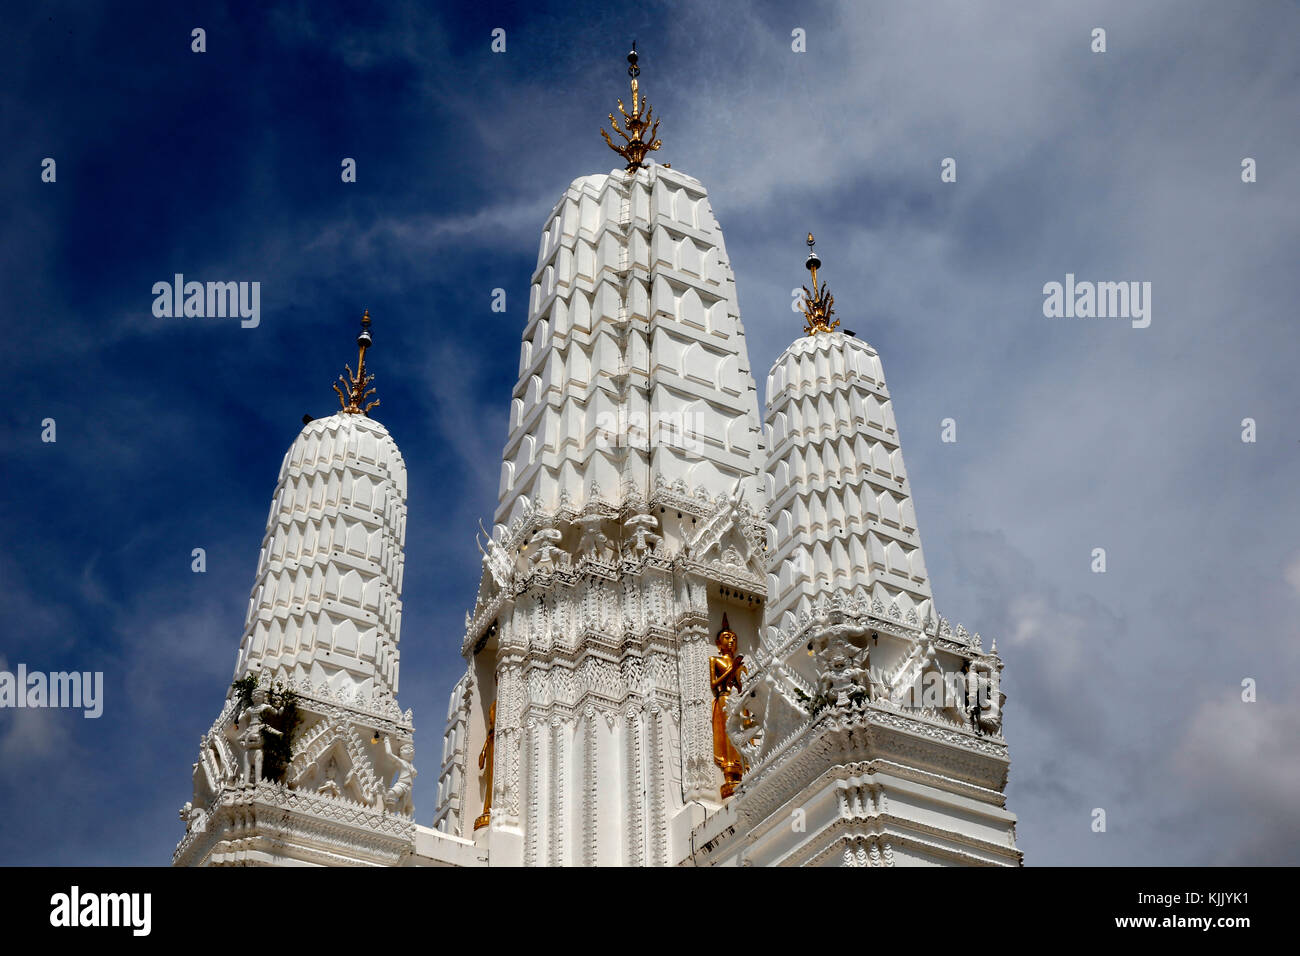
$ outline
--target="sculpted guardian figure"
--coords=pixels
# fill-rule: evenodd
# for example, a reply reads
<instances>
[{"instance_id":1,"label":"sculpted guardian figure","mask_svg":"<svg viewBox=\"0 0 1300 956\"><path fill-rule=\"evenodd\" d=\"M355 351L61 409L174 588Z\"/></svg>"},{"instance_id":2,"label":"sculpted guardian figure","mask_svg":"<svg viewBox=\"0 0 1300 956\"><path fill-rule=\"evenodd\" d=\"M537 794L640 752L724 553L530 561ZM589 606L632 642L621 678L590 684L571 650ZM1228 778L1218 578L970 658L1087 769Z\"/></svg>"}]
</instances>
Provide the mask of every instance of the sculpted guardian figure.
<instances>
[{"instance_id":1,"label":"sculpted guardian figure","mask_svg":"<svg viewBox=\"0 0 1300 956\"><path fill-rule=\"evenodd\" d=\"M245 785L252 786L262 779L264 755L263 753L264 733L281 737L281 732L265 722L262 716L269 712L274 716L280 711L269 703L267 688L259 685L253 689L251 697L252 703L240 716L238 741L242 746L242 777Z\"/></svg>"},{"instance_id":2,"label":"sculpted guardian figure","mask_svg":"<svg viewBox=\"0 0 1300 956\"><path fill-rule=\"evenodd\" d=\"M400 766L393 786L387 790L384 796L384 806L389 812L410 813L412 808L411 796L413 785L413 780L417 773L413 762L414 750L412 741L403 741L396 755L392 751L390 737L384 737L384 752Z\"/></svg>"}]
</instances>

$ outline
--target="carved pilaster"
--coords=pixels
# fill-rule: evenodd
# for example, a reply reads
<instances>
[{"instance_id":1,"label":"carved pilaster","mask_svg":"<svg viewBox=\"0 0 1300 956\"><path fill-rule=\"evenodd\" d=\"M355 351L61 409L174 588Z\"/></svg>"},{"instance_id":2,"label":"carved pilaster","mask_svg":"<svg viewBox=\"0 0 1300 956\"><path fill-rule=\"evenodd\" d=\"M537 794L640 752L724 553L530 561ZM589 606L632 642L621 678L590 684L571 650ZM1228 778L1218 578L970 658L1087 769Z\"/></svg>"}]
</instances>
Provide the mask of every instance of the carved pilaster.
<instances>
[{"instance_id":1,"label":"carved pilaster","mask_svg":"<svg viewBox=\"0 0 1300 956\"><path fill-rule=\"evenodd\" d=\"M687 625L682 635L681 654L682 693L684 717L682 731L682 738L688 798L695 798L711 794L714 788L710 711L711 697L708 684L708 672L709 642L704 624Z\"/></svg>"},{"instance_id":2,"label":"carved pilaster","mask_svg":"<svg viewBox=\"0 0 1300 956\"><path fill-rule=\"evenodd\" d=\"M494 817L507 824L518 824L520 811L519 787L522 738L522 722L525 692L521 666L513 658L501 665L498 671L495 757L496 761L493 801Z\"/></svg>"},{"instance_id":3,"label":"carved pilaster","mask_svg":"<svg viewBox=\"0 0 1300 956\"><path fill-rule=\"evenodd\" d=\"M549 765L550 769L549 832L548 863L552 866L564 865L563 845L560 838L567 830L567 824L565 783L568 764L566 757L566 730L558 716L553 716L550 725L551 748Z\"/></svg>"},{"instance_id":4,"label":"carved pilaster","mask_svg":"<svg viewBox=\"0 0 1300 956\"><path fill-rule=\"evenodd\" d=\"M652 706L650 714L650 744L646 760L648 765L649 813L649 840L652 865L668 865L668 841L665 790L664 762L667 754L667 742L664 725L665 717L663 707L656 703Z\"/></svg>"},{"instance_id":5,"label":"carved pilaster","mask_svg":"<svg viewBox=\"0 0 1300 956\"><path fill-rule=\"evenodd\" d=\"M528 749L527 788L527 815L525 839L525 866L536 866L538 862L538 852L542 822L540 809L541 791L541 739L543 731L537 719L530 719L527 728Z\"/></svg>"},{"instance_id":6,"label":"carved pilaster","mask_svg":"<svg viewBox=\"0 0 1300 956\"><path fill-rule=\"evenodd\" d=\"M642 773L641 740L641 710L630 707L626 714L627 738L625 743L627 758L626 789L626 863L630 866L644 866L644 845L645 841L643 807L644 782Z\"/></svg>"},{"instance_id":7,"label":"carved pilaster","mask_svg":"<svg viewBox=\"0 0 1300 956\"><path fill-rule=\"evenodd\" d=\"M583 798L582 863L586 866L595 866L597 861L597 843L599 804L598 782L599 782L597 725L595 708L589 704L585 711L585 720L582 726L584 749L583 772Z\"/></svg>"},{"instance_id":8,"label":"carved pilaster","mask_svg":"<svg viewBox=\"0 0 1300 956\"><path fill-rule=\"evenodd\" d=\"M623 627L624 633L640 633L642 629L642 623L640 617L640 582L635 574L624 574L621 598L623 606L622 611Z\"/></svg>"},{"instance_id":9,"label":"carved pilaster","mask_svg":"<svg viewBox=\"0 0 1300 956\"><path fill-rule=\"evenodd\" d=\"M478 811L467 802L470 774L465 771L466 755L461 764L461 772L456 783L458 797L457 828L449 832L461 836L468 825L472 823L474 816ZM462 702L467 717L466 738L468 741L468 717L477 688L477 681L473 667L469 666L466 673Z\"/></svg>"}]
</instances>

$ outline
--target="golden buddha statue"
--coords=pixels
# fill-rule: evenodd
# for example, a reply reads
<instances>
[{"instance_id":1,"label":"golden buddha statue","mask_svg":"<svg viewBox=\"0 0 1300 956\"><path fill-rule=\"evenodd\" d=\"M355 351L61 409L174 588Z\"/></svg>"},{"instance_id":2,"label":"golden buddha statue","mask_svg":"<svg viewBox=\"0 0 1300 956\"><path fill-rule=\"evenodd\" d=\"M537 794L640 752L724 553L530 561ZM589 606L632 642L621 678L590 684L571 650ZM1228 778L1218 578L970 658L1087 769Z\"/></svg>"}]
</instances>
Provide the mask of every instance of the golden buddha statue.
<instances>
[{"instance_id":1,"label":"golden buddha statue","mask_svg":"<svg viewBox=\"0 0 1300 956\"><path fill-rule=\"evenodd\" d=\"M476 818L474 826L475 831L488 825L490 821L491 804L492 798L495 731L496 703L494 700L489 708L488 719L489 725L486 739L478 759L478 769L486 774L484 804L482 814Z\"/></svg>"},{"instance_id":2,"label":"golden buddha statue","mask_svg":"<svg viewBox=\"0 0 1300 956\"><path fill-rule=\"evenodd\" d=\"M743 758L728 736L726 729L726 705L730 691L741 692L741 676L747 669L743 662L743 656L737 653L737 635L730 628L725 613L721 630L715 639L719 654L710 657L710 678L714 701L712 713L712 722L715 762L722 772L724 780L720 790L721 798L731 797L745 770Z\"/></svg>"}]
</instances>

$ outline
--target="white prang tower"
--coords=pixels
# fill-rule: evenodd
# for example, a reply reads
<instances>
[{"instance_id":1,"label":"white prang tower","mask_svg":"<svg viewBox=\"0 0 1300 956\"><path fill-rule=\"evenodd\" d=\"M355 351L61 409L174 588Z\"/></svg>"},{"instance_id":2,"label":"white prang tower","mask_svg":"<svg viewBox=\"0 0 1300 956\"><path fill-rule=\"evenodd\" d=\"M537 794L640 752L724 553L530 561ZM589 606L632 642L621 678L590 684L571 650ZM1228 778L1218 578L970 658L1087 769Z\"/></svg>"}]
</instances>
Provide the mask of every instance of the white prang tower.
<instances>
[{"instance_id":1,"label":"white prang tower","mask_svg":"<svg viewBox=\"0 0 1300 956\"><path fill-rule=\"evenodd\" d=\"M414 764L412 715L397 705L407 475L401 454L385 427L367 416L376 404L364 360L371 340L367 311L358 340L358 370L338 385L340 413L307 422L284 458L271 507L235 671L243 690L232 688L220 714L202 741L194 773L194 797L182 811L187 830L174 855L175 865L396 864L411 862L416 842L411 799ZM286 765L273 767L277 743L291 742Z\"/></svg>"},{"instance_id":2,"label":"white prang tower","mask_svg":"<svg viewBox=\"0 0 1300 956\"><path fill-rule=\"evenodd\" d=\"M1004 806L1009 759L1002 735L1001 660L979 638L936 617L894 416L879 357L871 346L838 328L832 297L816 277L821 264L809 233L807 263L813 287L804 289L805 333L779 357L768 376L768 513L772 543L767 624L743 689L726 705L729 729L748 766L738 794L694 832L691 862L702 865L1019 865L1014 816Z\"/></svg>"},{"instance_id":3,"label":"white prang tower","mask_svg":"<svg viewBox=\"0 0 1300 956\"><path fill-rule=\"evenodd\" d=\"M706 191L695 178L644 159L660 146L649 104L640 97L636 50L629 54L630 111L619 101L624 129L609 115L626 168L574 180L544 225L511 407L494 527L483 542L483 576L461 647L469 667L452 694L435 828L477 842L493 865L676 864L688 854L690 830L721 805L722 773L714 761L708 660L725 615L745 651L758 642L766 575L765 528L753 505L761 495L762 445L756 397L731 267Z\"/></svg>"}]
</instances>

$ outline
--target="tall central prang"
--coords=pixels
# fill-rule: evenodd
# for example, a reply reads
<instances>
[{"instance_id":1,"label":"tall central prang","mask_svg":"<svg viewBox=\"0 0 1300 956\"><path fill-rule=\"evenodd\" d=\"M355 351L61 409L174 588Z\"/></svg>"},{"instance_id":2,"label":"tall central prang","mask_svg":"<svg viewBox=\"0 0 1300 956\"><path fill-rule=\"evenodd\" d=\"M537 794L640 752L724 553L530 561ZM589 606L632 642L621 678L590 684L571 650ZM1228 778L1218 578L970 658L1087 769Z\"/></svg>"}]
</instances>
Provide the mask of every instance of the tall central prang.
<instances>
[{"instance_id":1,"label":"tall central prang","mask_svg":"<svg viewBox=\"0 0 1300 956\"><path fill-rule=\"evenodd\" d=\"M661 145L639 86L638 54L628 54L632 102L609 121L620 142L604 139L627 162L624 169L577 179L567 188L544 225L522 341L519 377L513 391L494 527L482 542L483 577L462 645L469 668L453 694L435 826L488 842L493 863L562 864L676 864L686 853L689 830L721 802L722 771L714 760L708 663L725 615L744 649L754 647L761 622L766 566L761 500L763 454L756 396L730 262L704 186L682 172L644 160ZM492 775L475 771L490 751L496 764Z\"/></svg>"}]
</instances>

